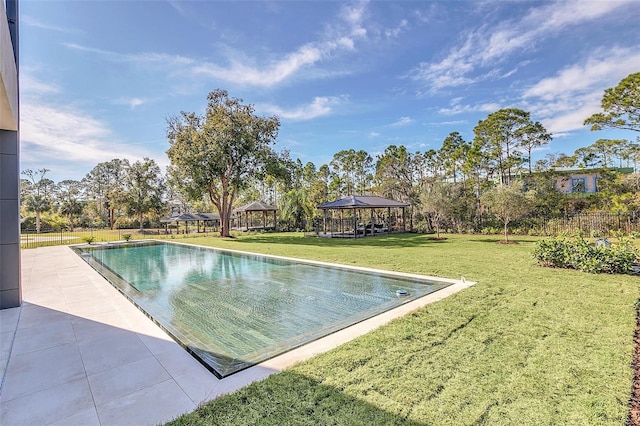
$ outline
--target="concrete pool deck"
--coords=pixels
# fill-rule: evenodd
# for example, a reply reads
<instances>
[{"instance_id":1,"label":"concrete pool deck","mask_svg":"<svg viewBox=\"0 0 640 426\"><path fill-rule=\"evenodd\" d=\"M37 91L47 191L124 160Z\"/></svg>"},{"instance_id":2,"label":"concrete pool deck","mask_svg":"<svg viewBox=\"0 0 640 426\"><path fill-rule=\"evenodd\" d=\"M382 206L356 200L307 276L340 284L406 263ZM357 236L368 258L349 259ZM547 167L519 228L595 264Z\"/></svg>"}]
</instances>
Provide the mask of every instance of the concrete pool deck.
<instances>
[{"instance_id":1,"label":"concrete pool deck","mask_svg":"<svg viewBox=\"0 0 640 426\"><path fill-rule=\"evenodd\" d=\"M0 311L0 423L4 425L151 425L166 422L184 413L192 411L200 404L236 390L364 334L400 316L471 286L471 282L460 282L274 358L223 379L217 379L67 246L22 250L23 306Z\"/></svg>"}]
</instances>

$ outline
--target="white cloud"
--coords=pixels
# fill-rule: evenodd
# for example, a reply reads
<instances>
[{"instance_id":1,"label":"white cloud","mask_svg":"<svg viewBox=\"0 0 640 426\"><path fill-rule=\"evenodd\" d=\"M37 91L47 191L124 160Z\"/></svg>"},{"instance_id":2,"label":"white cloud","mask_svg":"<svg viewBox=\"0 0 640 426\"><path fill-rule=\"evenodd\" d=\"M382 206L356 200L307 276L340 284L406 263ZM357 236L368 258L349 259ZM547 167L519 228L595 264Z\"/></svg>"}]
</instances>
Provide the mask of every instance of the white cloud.
<instances>
[{"instance_id":1,"label":"white cloud","mask_svg":"<svg viewBox=\"0 0 640 426\"><path fill-rule=\"evenodd\" d=\"M386 37L389 38L396 38L403 32L408 28L408 22L406 19L402 19L398 25L396 27L387 29L384 32Z\"/></svg>"},{"instance_id":2,"label":"white cloud","mask_svg":"<svg viewBox=\"0 0 640 426\"><path fill-rule=\"evenodd\" d=\"M132 110L139 106L149 102L145 99L135 97L131 98L121 98L113 102L116 104L121 105L128 105Z\"/></svg>"},{"instance_id":3,"label":"white cloud","mask_svg":"<svg viewBox=\"0 0 640 426\"><path fill-rule=\"evenodd\" d=\"M333 111L332 107L340 104L346 101L347 97L343 96L337 97L332 96L330 97L315 97L311 103L297 107L293 109L287 110L274 105L263 105L259 108L269 113L274 114L281 118L297 121L307 120L328 115Z\"/></svg>"},{"instance_id":4,"label":"white cloud","mask_svg":"<svg viewBox=\"0 0 640 426\"><path fill-rule=\"evenodd\" d=\"M192 72L198 74L209 76L238 84L269 87L280 83L284 80L290 77L305 66L313 64L319 61L323 56L323 52L318 48L311 45L304 45L296 51L279 60L265 66L257 67L246 65L235 60L234 59L229 67L221 67L214 64L204 63L193 67Z\"/></svg>"},{"instance_id":5,"label":"white cloud","mask_svg":"<svg viewBox=\"0 0 640 426\"><path fill-rule=\"evenodd\" d=\"M555 76L546 78L526 89L523 93L523 99L528 109L536 116L542 117L542 121L546 128L555 134L585 128L583 123L586 118L600 110L600 102L606 88L616 86L621 79L632 73L637 72L640 62L640 47L630 48L615 47L610 49L595 52L581 63L571 65L559 71Z\"/></svg>"},{"instance_id":6,"label":"white cloud","mask_svg":"<svg viewBox=\"0 0 640 426\"><path fill-rule=\"evenodd\" d=\"M561 97L572 97L577 93L589 92L595 89L603 90L614 81L618 81L630 74L640 69L640 46L633 48L625 48L615 47L606 51L598 51L585 60L584 63L572 65L563 69L555 76L546 78L524 91L524 98L537 97L547 101Z\"/></svg>"},{"instance_id":7,"label":"white cloud","mask_svg":"<svg viewBox=\"0 0 640 426\"><path fill-rule=\"evenodd\" d=\"M380 135L380 133L373 131L369 133L368 136L373 138L381 136Z\"/></svg>"},{"instance_id":8,"label":"white cloud","mask_svg":"<svg viewBox=\"0 0 640 426\"><path fill-rule=\"evenodd\" d=\"M62 27L42 22L28 15L22 15L20 18L20 24L23 25L38 28L60 32L67 33L79 33L82 31L72 28L66 27Z\"/></svg>"},{"instance_id":9,"label":"white cloud","mask_svg":"<svg viewBox=\"0 0 640 426\"><path fill-rule=\"evenodd\" d=\"M21 73L20 78L20 91L21 95L48 95L55 94L60 92L60 88L52 83L46 83L33 78L30 74L26 73Z\"/></svg>"},{"instance_id":10,"label":"white cloud","mask_svg":"<svg viewBox=\"0 0 640 426\"><path fill-rule=\"evenodd\" d=\"M321 39L304 44L293 51L278 56L274 55L263 61L245 57L247 53L225 48L228 64L224 65L190 58L179 55L171 55L160 53L146 52L138 54L124 54L85 46L74 43L66 43L69 48L101 55L116 61L123 61L132 63L155 64L166 66L171 65L179 72L221 80L235 84L250 86L271 87L280 84L330 57L339 51L355 51L357 40L366 38L367 32L363 22L367 4L366 0L342 6L337 19L332 26L327 27ZM309 72L310 76L332 75L332 73ZM179 7L175 2L170 4L174 7Z\"/></svg>"},{"instance_id":11,"label":"white cloud","mask_svg":"<svg viewBox=\"0 0 640 426\"><path fill-rule=\"evenodd\" d=\"M494 103L485 103L474 105L466 104L452 103L450 107L446 108L442 108L438 109L438 113L445 115L453 115L472 112L484 112L489 113L494 112L502 108L500 104Z\"/></svg>"},{"instance_id":12,"label":"white cloud","mask_svg":"<svg viewBox=\"0 0 640 426\"><path fill-rule=\"evenodd\" d=\"M113 142L114 136L106 124L80 111L67 107L63 108L55 106L45 105L39 102L23 102L21 110L21 139L23 158L28 161L34 157L45 156L51 159L70 161L94 164L114 158L114 149L110 146Z\"/></svg>"},{"instance_id":13,"label":"white cloud","mask_svg":"<svg viewBox=\"0 0 640 426\"><path fill-rule=\"evenodd\" d=\"M470 84L500 75L504 77L512 74L515 70L505 73L494 68L511 55L536 46L540 40L554 36L563 31L569 30L574 26L602 17L625 5L633 4L635 0L619 1L599 1L587 2L575 0L547 4L531 9L522 19L506 21L494 26L484 25L468 32L460 45L452 48L444 58L437 62L422 62L407 75L414 80L423 82L433 90Z\"/></svg>"},{"instance_id":14,"label":"white cloud","mask_svg":"<svg viewBox=\"0 0 640 426\"><path fill-rule=\"evenodd\" d=\"M398 120L390 125L390 126L397 127L405 126L410 124L414 122L415 120L409 117L405 116L403 116Z\"/></svg>"}]
</instances>

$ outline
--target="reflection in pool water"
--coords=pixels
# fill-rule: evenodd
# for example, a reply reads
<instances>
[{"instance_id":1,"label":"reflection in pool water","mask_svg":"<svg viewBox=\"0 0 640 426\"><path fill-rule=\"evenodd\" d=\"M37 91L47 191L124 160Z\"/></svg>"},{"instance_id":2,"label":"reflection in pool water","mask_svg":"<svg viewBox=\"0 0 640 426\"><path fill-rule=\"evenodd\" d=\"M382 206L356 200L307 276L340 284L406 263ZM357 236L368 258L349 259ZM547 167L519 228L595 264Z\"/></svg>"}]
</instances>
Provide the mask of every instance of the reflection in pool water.
<instances>
[{"instance_id":1,"label":"reflection in pool water","mask_svg":"<svg viewBox=\"0 0 640 426\"><path fill-rule=\"evenodd\" d=\"M401 278L389 275L239 253L222 251L208 248L152 241L119 245L85 246L73 248L88 262L219 377L224 377L301 345L445 287L451 283Z\"/></svg>"}]
</instances>

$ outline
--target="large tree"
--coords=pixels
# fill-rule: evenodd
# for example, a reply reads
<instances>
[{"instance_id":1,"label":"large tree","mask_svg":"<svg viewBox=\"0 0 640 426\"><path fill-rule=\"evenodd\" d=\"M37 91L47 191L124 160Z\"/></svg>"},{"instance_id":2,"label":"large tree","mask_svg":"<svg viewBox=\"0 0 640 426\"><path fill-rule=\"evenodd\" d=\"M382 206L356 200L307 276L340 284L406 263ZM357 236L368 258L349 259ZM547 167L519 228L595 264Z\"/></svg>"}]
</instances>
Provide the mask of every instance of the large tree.
<instances>
[{"instance_id":1,"label":"large tree","mask_svg":"<svg viewBox=\"0 0 640 426\"><path fill-rule=\"evenodd\" d=\"M604 95L601 101L601 106L604 112L594 114L585 120L584 125L591 125L591 130L600 130L609 128L629 130L640 132L640 72L629 75L625 78L614 88L609 88L605 90Z\"/></svg>"},{"instance_id":2,"label":"large tree","mask_svg":"<svg viewBox=\"0 0 640 426\"><path fill-rule=\"evenodd\" d=\"M158 212L162 207L162 199L164 192L164 181L159 167L153 159L146 158L142 161L137 161L129 165L126 169L125 185L121 200L122 204L126 207L128 213L137 217L139 224L140 233L143 231L144 215L151 212Z\"/></svg>"},{"instance_id":3,"label":"large tree","mask_svg":"<svg viewBox=\"0 0 640 426\"><path fill-rule=\"evenodd\" d=\"M129 166L129 161L126 159L114 159L107 162L97 164L82 180L86 195L95 202L97 211L101 221L107 221L111 229L113 229L117 212L122 203L121 197L124 191L124 186L126 170Z\"/></svg>"},{"instance_id":4,"label":"large tree","mask_svg":"<svg viewBox=\"0 0 640 426\"><path fill-rule=\"evenodd\" d=\"M275 155L271 147L277 136L280 122L277 117L261 117L256 115L252 104L243 104L243 99L230 98L226 90L218 89L208 94L208 102L204 116L185 112L168 119L167 137L171 146L167 152L168 156L175 171L183 176L182 183L192 197L198 200L205 192L219 211L221 219L220 237L230 237L230 220L234 202L243 187L263 173L269 159Z\"/></svg>"},{"instance_id":5,"label":"large tree","mask_svg":"<svg viewBox=\"0 0 640 426\"><path fill-rule=\"evenodd\" d=\"M522 141L524 135L527 128L532 125L529 112L514 108L506 108L490 114L485 120L481 120L474 129L475 138L473 143L483 148L482 151L495 166L499 172L502 183L507 184L512 177L512 170L514 166L519 166L523 161L518 150Z\"/></svg>"}]
</instances>

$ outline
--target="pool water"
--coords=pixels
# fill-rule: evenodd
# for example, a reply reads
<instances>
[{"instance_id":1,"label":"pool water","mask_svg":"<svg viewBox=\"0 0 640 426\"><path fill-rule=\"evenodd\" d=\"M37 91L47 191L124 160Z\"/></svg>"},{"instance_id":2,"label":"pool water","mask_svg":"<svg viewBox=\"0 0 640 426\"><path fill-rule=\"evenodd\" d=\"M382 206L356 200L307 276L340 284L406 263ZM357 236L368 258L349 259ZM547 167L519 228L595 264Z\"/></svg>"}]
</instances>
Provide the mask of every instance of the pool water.
<instances>
[{"instance_id":1,"label":"pool water","mask_svg":"<svg viewBox=\"0 0 640 426\"><path fill-rule=\"evenodd\" d=\"M336 331L448 286L449 282L426 281L376 273L234 252L228 252L209 248L153 241L118 245L84 246L74 248L84 259L219 377L224 377Z\"/></svg>"}]
</instances>

